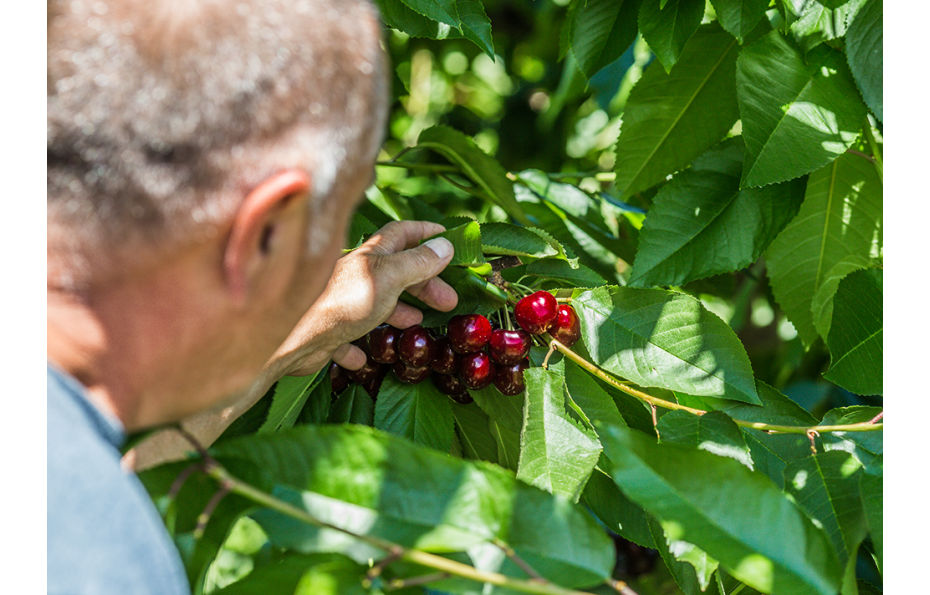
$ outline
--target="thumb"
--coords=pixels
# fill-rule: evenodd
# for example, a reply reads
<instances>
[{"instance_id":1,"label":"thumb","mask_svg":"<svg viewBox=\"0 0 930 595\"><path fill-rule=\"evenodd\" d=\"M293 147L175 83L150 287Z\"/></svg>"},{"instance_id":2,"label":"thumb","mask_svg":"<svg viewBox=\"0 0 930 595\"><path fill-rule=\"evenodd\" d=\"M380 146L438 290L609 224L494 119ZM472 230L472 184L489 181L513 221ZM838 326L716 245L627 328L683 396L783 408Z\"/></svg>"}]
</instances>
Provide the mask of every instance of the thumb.
<instances>
[{"instance_id":1,"label":"thumb","mask_svg":"<svg viewBox=\"0 0 930 595\"><path fill-rule=\"evenodd\" d=\"M387 263L388 273L401 291L411 286L428 280L438 275L450 262L454 253L454 247L450 241L440 236L429 240L417 247L393 254L387 257Z\"/></svg>"}]
</instances>

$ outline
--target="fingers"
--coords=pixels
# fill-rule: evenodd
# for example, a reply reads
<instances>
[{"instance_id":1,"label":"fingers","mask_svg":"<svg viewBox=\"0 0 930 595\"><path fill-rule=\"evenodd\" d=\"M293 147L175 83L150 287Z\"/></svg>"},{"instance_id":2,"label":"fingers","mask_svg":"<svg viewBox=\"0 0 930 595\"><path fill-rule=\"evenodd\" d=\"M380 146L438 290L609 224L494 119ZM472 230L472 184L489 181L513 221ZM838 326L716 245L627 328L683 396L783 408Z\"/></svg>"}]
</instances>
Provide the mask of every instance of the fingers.
<instances>
[{"instance_id":1,"label":"fingers","mask_svg":"<svg viewBox=\"0 0 930 595\"><path fill-rule=\"evenodd\" d=\"M458 302L458 297L456 292L448 283L437 277L432 278L432 279L419 283L407 288L407 292L416 297L432 308L437 310L446 312L454 309Z\"/></svg>"},{"instance_id":2,"label":"fingers","mask_svg":"<svg viewBox=\"0 0 930 595\"><path fill-rule=\"evenodd\" d=\"M433 238L420 246L385 256L381 265L386 278L399 293L409 287L425 282L438 275L449 263L453 255L454 249L451 243L444 238Z\"/></svg>"},{"instance_id":3,"label":"fingers","mask_svg":"<svg viewBox=\"0 0 930 595\"><path fill-rule=\"evenodd\" d=\"M423 318L422 312L416 308L402 302L398 302L396 307L393 312L384 322L396 328L404 329L422 322Z\"/></svg>"},{"instance_id":4,"label":"fingers","mask_svg":"<svg viewBox=\"0 0 930 595\"><path fill-rule=\"evenodd\" d=\"M372 251L382 254L392 254L418 245L421 240L445 231L445 227L436 223L425 221L394 221L385 225L369 238L365 243Z\"/></svg>"},{"instance_id":5,"label":"fingers","mask_svg":"<svg viewBox=\"0 0 930 595\"><path fill-rule=\"evenodd\" d=\"M349 370L357 370L363 367L367 361L367 357L364 351L355 345L347 344L343 344L334 351L332 358L337 364Z\"/></svg>"}]
</instances>

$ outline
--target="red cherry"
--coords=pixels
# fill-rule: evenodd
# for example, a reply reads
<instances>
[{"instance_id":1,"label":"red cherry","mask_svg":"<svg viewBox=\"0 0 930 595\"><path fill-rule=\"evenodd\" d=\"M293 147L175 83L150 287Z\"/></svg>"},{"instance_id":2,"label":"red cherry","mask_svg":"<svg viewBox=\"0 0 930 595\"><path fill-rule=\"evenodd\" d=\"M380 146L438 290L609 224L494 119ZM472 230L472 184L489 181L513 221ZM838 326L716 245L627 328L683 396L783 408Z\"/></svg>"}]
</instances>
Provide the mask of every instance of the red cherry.
<instances>
[{"instance_id":1,"label":"red cherry","mask_svg":"<svg viewBox=\"0 0 930 595\"><path fill-rule=\"evenodd\" d=\"M530 337L525 331L519 330L510 331L501 329L497 329L492 332L489 344L489 352L492 359L495 363L504 364L513 364L523 360L529 351L530 345Z\"/></svg>"},{"instance_id":2,"label":"red cherry","mask_svg":"<svg viewBox=\"0 0 930 595\"><path fill-rule=\"evenodd\" d=\"M428 366L433 357L434 349L434 340L425 328L417 325L404 330L401 334L397 348L399 359L410 366L419 368Z\"/></svg>"},{"instance_id":3,"label":"red cherry","mask_svg":"<svg viewBox=\"0 0 930 595\"><path fill-rule=\"evenodd\" d=\"M522 393L525 389L525 383L523 373L529 365L528 360L524 360L514 364L497 366L493 381L496 388L505 395L512 396Z\"/></svg>"},{"instance_id":4,"label":"red cherry","mask_svg":"<svg viewBox=\"0 0 930 595\"><path fill-rule=\"evenodd\" d=\"M478 352L464 355L460 361L458 375L463 384L469 389L477 390L486 387L493 381L494 371L494 366L491 361L489 356L483 352Z\"/></svg>"},{"instance_id":5,"label":"red cherry","mask_svg":"<svg viewBox=\"0 0 930 595\"><path fill-rule=\"evenodd\" d=\"M375 328L367 335L368 347L368 352L373 360L379 363L386 364L392 364L398 361L397 346L402 331L385 323Z\"/></svg>"},{"instance_id":6,"label":"red cherry","mask_svg":"<svg viewBox=\"0 0 930 595\"><path fill-rule=\"evenodd\" d=\"M397 361L392 367L394 373L398 380L404 383L411 384L416 384L421 382L429 376L430 368L426 366L420 368L409 366L401 361Z\"/></svg>"},{"instance_id":7,"label":"red cherry","mask_svg":"<svg viewBox=\"0 0 930 595\"><path fill-rule=\"evenodd\" d=\"M347 388L350 380L349 377L349 372L334 362L331 362L329 370L330 373L331 387L333 395L338 395Z\"/></svg>"},{"instance_id":8,"label":"red cherry","mask_svg":"<svg viewBox=\"0 0 930 595\"><path fill-rule=\"evenodd\" d=\"M434 354L429 367L435 372L442 374L454 374L457 368L458 356L453 350L447 337L443 336L436 340L434 346Z\"/></svg>"},{"instance_id":9,"label":"red cherry","mask_svg":"<svg viewBox=\"0 0 930 595\"><path fill-rule=\"evenodd\" d=\"M373 399L376 398L379 389L389 366L382 366L375 362L369 357L363 367L358 370L350 372L350 377L353 381L362 386Z\"/></svg>"},{"instance_id":10,"label":"red cherry","mask_svg":"<svg viewBox=\"0 0 930 595\"><path fill-rule=\"evenodd\" d=\"M453 375L437 374L436 372L432 376L432 381L439 391L454 398L458 402L464 402L459 399L471 398L468 394L466 387L459 378Z\"/></svg>"},{"instance_id":11,"label":"red cherry","mask_svg":"<svg viewBox=\"0 0 930 595\"><path fill-rule=\"evenodd\" d=\"M549 326L548 331L551 336L566 346L571 346L578 341L581 335L579 318L571 305L564 304L560 304L557 309L557 314L556 318Z\"/></svg>"},{"instance_id":12,"label":"red cherry","mask_svg":"<svg viewBox=\"0 0 930 595\"><path fill-rule=\"evenodd\" d=\"M486 317L478 314L457 315L449 321L447 333L451 347L456 352L462 354L471 353L479 351L488 343L492 332L491 324Z\"/></svg>"},{"instance_id":13,"label":"red cherry","mask_svg":"<svg viewBox=\"0 0 930 595\"><path fill-rule=\"evenodd\" d=\"M514 312L517 323L527 332L534 335L544 333L556 316L557 302L550 292L538 291L523 298L516 304Z\"/></svg>"}]
</instances>

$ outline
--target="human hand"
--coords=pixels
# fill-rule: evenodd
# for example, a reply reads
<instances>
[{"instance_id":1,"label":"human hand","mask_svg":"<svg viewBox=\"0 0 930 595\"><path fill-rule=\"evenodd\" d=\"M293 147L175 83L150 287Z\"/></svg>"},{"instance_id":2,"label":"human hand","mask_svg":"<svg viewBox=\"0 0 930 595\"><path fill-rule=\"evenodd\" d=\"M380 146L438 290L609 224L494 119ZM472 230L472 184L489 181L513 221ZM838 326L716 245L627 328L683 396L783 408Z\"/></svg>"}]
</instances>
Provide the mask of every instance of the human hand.
<instances>
[{"instance_id":1,"label":"human hand","mask_svg":"<svg viewBox=\"0 0 930 595\"><path fill-rule=\"evenodd\" d=\"M430 307L442 311L450 311L457 305L458 297L454 289L436 276L447 266L453 255L453 245L443 238L435 238L419 245L421 240L444 231L444 226L426 221L395 221L384 226L359 247L338 260L328 285L272 358L277 375L308 375L318 370L331 359L348 369L360 369L365 363L366 357L363 351L350 343L384 322L399 328L405 328L422 322L422 313L417 309L397 300L404 291L418 298Z\"/></svg>"}]
</instances>

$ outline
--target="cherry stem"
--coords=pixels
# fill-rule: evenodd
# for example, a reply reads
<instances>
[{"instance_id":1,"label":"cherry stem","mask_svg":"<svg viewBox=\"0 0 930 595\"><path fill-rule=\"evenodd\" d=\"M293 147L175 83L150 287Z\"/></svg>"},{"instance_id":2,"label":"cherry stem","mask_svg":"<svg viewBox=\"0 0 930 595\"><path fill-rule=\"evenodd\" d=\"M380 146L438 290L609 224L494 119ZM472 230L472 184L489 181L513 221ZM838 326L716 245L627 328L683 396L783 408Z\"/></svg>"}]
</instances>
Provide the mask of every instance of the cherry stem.
<instances>
[{"instance_id":1,"label":"cherry stem","mask_svg":"<svg viewBox=\"0 0 930 595\"><path fill-rule=\"evenodd\" d=\"M502 550L505 554L511 560L527 574L530 578L538 581L545 580L537 571L518 555L513 548L504 542L496 538L493 543Z\"/></svg>"},{"instance_id":2,"label":"cherry stem","mask_svg":"<svg viewBox=\"0 0 930 595\"><path fill-rule=\"evenodd\" d=\"M620 391L651 405L665 408L665 409L686 411L695 415L704 415L708 411L685 406L675 402L656 397L635 388L616 378L555 339L551 339L550 345L569 359L591 374ZM781 425L732 419L738 426L765 431L772 433L783 433L806 434L810 431L815 431L819 433L832 432L852 432L883 431L883 424L874 422L881 418L880 414L872 421L849 424L802 426Z\"/></svg>"}]
</instances>

